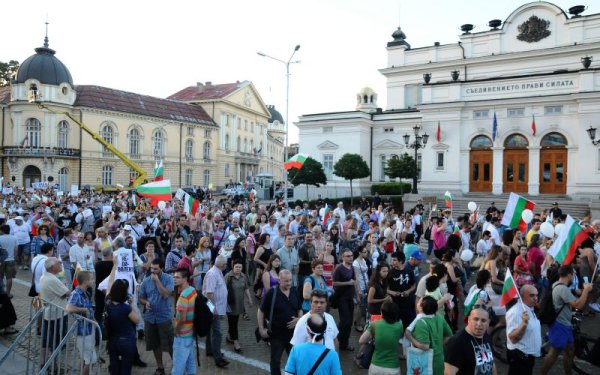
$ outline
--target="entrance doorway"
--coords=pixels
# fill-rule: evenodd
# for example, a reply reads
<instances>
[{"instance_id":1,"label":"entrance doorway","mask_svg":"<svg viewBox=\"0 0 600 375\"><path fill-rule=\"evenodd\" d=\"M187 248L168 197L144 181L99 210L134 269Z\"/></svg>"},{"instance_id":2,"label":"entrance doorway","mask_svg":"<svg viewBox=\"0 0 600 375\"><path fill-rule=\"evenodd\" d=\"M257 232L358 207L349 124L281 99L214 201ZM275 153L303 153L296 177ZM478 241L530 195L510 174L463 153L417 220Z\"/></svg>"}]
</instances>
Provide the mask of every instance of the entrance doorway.
<instances>
[{"instance_id":1,"label":"entrance doorway","mask_svg":"<svg viewBox=\"0 0 600 375\"><path fill-rule=\"evenodd\" d=\"M567 166L567 151L566 147L567 143L565 137L558 133L552 133L547 135L542 139L540 155L540 194L566 194Z\"/></svg>"},{"instance_id":2,"label":"entrance doorway","mask_svg":"<svg viewBox=\"0 0 600 375\"><path fill-rule=\"evenodd\" d=\"M30 188L32 183L37 182L41 182L41 171L37 167L30 165L24 169L23 174L23 187L26 188Z\"/></svg>"},{"instance_id":3,"label":"entrance doorway","mask_svg":"<svg viewBox=\"0 0 600 375\"><path fill-rule=\"evenodd\" d=\"M492 192L493 161L492 142L487 136L477 136L471 141L470 148L470 163L469 192Z\"/></svg>"},{"instance_id":4,"label":"entrance doorway","mask_svg":"<svg viewBox=\"0 0 600 375\"><path fill-rule=\"evenodd\" d=\"M503 192L508 193L512 192L519 193L528 193L528 169L529 153L527 148L528 142L526 138L519 134L514 134L508 137L504 145L505 148L503 157L504 161L503 170Z\"/></svg>"}]
</instances>

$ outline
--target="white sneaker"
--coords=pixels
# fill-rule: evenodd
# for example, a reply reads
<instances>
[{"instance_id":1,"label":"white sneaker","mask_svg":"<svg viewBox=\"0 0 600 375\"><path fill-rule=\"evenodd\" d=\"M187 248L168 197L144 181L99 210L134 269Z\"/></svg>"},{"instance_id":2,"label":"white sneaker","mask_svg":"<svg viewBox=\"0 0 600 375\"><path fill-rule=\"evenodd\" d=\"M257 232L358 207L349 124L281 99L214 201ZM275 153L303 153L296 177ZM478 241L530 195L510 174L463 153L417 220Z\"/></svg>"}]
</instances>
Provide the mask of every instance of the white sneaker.
<instances>
[{"instance_id":1,"label":"white sneaker","mask_svg":"<svg viewBox=\"0 0 600 375\"><path fill-rule=\"evenodd\" d=\"M596 312L600 313L600 304L598 303L591 303L589 306L590 308Z\"/></svg>"}]
</instances>

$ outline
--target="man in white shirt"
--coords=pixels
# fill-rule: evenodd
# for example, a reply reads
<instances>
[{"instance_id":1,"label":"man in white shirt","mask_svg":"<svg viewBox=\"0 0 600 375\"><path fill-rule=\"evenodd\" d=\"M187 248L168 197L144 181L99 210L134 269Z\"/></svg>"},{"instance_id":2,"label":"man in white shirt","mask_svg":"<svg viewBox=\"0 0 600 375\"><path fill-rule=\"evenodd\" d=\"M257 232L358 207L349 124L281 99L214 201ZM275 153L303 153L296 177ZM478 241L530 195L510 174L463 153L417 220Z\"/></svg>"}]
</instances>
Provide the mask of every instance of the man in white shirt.
<instances>
[{"instance_id":1,"label":"man in white shirt","mask_svg":"<svg viewBox=\"0 0 600 375\"><path fill-rule=\"evenodd\" d=\"M491 248L492 244L490 240L490 232L487 230L482 233L481 239L478 242L476 246L476 251L478 256L481 256L485 257Z\"/></svg>"},{"instance_id":2,"label":"man in white shirt","mask_svg":"<svg viewBox=\"0 0 600 375\"><path fill-rule=\"evenodd\" d=\"M487 230L490 232L490 240L492 241L493 245L501 245L501 242L499 234L497 228L500 224L500 223L497 217L493 217L491 221L491 225L489 225Z\"/></svg>"},{"instance_id":3,"label":"man in white shirt","mask_svg":"<svg viewBox=\"0 0 600 375\"><path fill-rule=\"evenodd\" d=\"M18 250L16 258L17 262L21 262L21 268L27 271L30 258L31 250L31 244L29 235L31 231L31 226L26 222L22 216L18 216L14 218L14 223L11 227L10 235L14 235L17 240L18 246Z\"/></svg>"},{"instance_id":4,"label":"man in white shirt","mask_svg":"<svg viewBox=\"0 0 600 375\"><path fill-rule=\"evenodd\" d=\"M310 300L311 304L311 308L309 312L300 317L296 324L290 344L294 346L306 342L308 338L307 327L307 322L311 314L318 314L323 316L327 323L327 328L324 335L324 345L331 350L338 350L339 344L337 337L339 332L334 319L329 313L325 312L327 305L327 293L320 289L313 289Z\"/></svg>"},{"instance_id":5,"label":"man in white shirt","mask_svg":"<svg viewBox=\"0 0 600 375\"><path fill-rule=\"evenodd\" d=\"M131 231L130 235L134 238L134 242L136 242L141 239L145 235L144 228L141 224L139 224L136 216L132 216L130 219L130 225Z\"/></svg>"},{"instance_id":6,"label":"man in white shirt","mask_svg":"<svg viewBox=\"0 0 600 375\"><path fill-rule=\"evenodd\" d=\"M77 236L77 243L72 246L69 250L69 259L71 263L73 270L76 270L78 264L80 265L82 270L93 272L95 272L94 265L94 254L93 249L90 249L85 243L85 233L79 232Z\"/></svg>"},{"instance_id":7,"label":"man in white shirt","mask_svg":"<svg viewBox=\"0 0 600 375\"><path fill-rule=\"evenodd\" d=\"M516 374L531 375L535 364L535 360L541 356L542 337L541 334L541 325L539 320L534 313L534 307L538 300L538 290L532 285L526 284L520 288L521 302L516 304L508 310L506 314L507 354L509 365L508 374Z\"/></svg>"}]
</instances>

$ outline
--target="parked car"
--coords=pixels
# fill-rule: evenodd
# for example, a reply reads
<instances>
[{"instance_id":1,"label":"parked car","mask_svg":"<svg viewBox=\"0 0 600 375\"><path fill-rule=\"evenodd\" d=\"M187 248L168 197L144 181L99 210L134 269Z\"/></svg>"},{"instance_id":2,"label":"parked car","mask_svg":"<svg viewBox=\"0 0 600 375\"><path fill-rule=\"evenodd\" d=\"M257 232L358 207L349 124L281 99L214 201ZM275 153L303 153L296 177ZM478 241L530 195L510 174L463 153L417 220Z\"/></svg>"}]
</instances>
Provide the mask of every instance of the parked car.
<instances>
[{"instance_id":1,"label":"parked car","mask_svg":"<svg viewBox=\"0 0 600 375\"><path fill-rule=\"evenodd\" d=\"M249 190L240 185L238 185L233 187L224 189L222 192L223 195L230 196L240 195L246 197L248 196L249 192Z\"/></svg>"}]
</instances>

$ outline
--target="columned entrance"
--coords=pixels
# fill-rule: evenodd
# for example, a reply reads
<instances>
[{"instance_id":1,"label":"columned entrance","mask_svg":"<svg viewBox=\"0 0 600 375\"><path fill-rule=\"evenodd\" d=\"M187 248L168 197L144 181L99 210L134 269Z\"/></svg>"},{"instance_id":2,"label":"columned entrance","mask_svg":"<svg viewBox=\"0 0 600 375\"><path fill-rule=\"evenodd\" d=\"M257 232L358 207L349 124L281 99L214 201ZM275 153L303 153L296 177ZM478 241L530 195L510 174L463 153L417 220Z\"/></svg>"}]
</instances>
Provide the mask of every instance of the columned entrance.
<instances>
[{"instance_id":1,"label":"columned entrance","mask_svg":"<svg viewBox=\"0 0 600 375\"><path fill-rule=\"evenodd\" d=\"M529 159L528 142L526 138L519 134L513 134L506 139L503 157L503 191L506 193L512 192L519 193L527 193L528 191Z\"/></svg>"},{"instance_id":2,"label":"columned entrance","mask_svg":"<svg viewBox=\"0 0 600 375\"><path fill-rule=\"evenodd\" d=\"M492 192L493 167L493 153L491 149L492 143L488 137L484 136L476 136L471 142L469 177L469 192Z\"/></svg>"},{"instance_id":3,"label":"columned entrance","mask_svg":"<svg viewBox=\"0 0 600 375\"><path fill-rule=\"evenodd\" d=\"M41 182L41 171L37 167L30 165L24 169L23 174L23 187L26 188L30 188L32 183L37 182Z\"/></svg>"},{"instance_id":4,"label":"columned entrance","mask_svg":"<svg viewBox=\"0 0 600 375\"><path fill-rule=\"evenodd\" d=\"M541 144L542 148L540 152L540 193L545 194L566 194L567 164L568 159L566 146L567 144L565 137L557 133L552 133L545 136L542 140Z\"/></svg>"}]
</instances>

